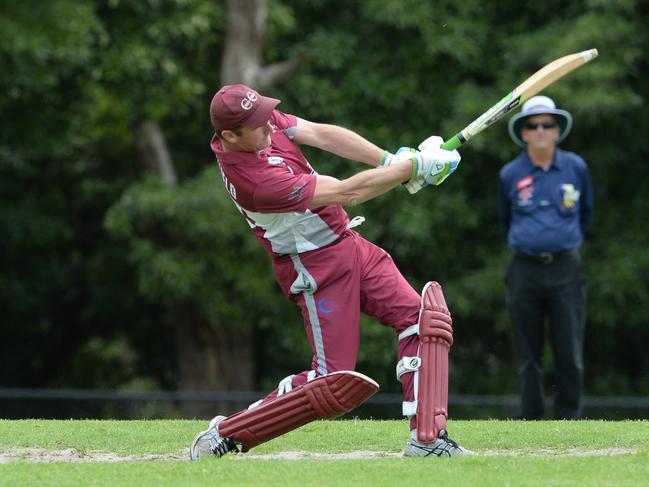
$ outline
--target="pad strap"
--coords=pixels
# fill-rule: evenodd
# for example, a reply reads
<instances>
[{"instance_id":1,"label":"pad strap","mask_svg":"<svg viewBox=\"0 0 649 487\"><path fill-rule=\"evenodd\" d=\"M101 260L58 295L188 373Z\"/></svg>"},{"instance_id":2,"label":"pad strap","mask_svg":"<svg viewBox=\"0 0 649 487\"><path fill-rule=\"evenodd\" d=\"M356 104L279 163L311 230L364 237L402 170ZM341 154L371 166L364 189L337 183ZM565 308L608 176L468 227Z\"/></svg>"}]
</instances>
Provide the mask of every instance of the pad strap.
<instances>
[{"instance_id":1,"label":"pad strap","mask_svg":"<svg viewBox=\"0 0 649 487\"><path fill-rule=\"evenodd\" d=\"M277 396L280 396L291 391L293 389L292 382L292 381L295 376L294 374L286 377L280 381L278 385L278 389Z\"/></svg>"},{"instance_id":2,"label":"pad strap","mask_svg":"<svg viewBox=\"0 0 649 487\"><path fill-rule=\"evenodd\" d=\"M293 388L292 382L295 377L295 373L286 377L279 382L277 389L277 397L290 392ZM307 375L307 382L309 382L316 378L317 374L315 370L310 370ZM248 409L254 408L260 405L264 402L265 398L263 398L249 405Z\"/></svg>"},{"instance_id":3,"label":"pad strap","mask_svg":"<svg viewBox=\"0 0 649 487\"><path fill-rule=\"evenodd\" d=\"M418 376L418 370L421 365L421 359L418 357L411 357L405 356L400 360L398 362L396 368L396 375L398 380L401 381L402 376L407 373L416 373L413 381L414 391L414 401L403 401L402 406L402 414L410 418L416 414L417 404L418 386L417 382Z\"/></svg>"},{"instance_id":4,"label":"pad strap","mask_svg":"<svg viewBox=\"0 0 649 487\"><path fill-rule=\"evenodd\" d=\"M408 337L419 333L419 324L415 324L410 326L400 333L398 336L399 341L400 341Z\"/></svg>"},{"instance_id":5,"label":"pad strap","mask_svg":"<svg viewBox=\"0 0 649 487\"><path fill-rule=\"evenodd\" d=\"M416 414L418 394L418 370L421 366L421 359L418 357L410 357L404 356L397 364L396 369L397 379L401 382L401 376L406 373L414 372L413 386L414 400L412 401L402 401L402 415L411 418ZM408 337L419 333L419 324L413 324L400 333L397 337L400 341Z\"/></svg>"},{"instance_id":6,"label":"pad strap","mask_svg":"<svg viewBox=\"0 0 649 487\"><path fill-rule=\"evenodd\" d=\"M408 418L409 419L416 415L417 409L417 400L413 400L415 401L403 401L402 404L402 415Z\"/></svg>"},{"instance_id":7,"label":"pad strap","mask_svg":"<svg viewBox=\"0 0 649 487\"><path fill-rule=\"evenodd\" d=\"M417 371L421 365L421 359L418 357L411 357L405 356L400 360L399 360L396 366L396 375L398 380L401 381L401 378L405 373Z\"/></svg>"}]
</instances>

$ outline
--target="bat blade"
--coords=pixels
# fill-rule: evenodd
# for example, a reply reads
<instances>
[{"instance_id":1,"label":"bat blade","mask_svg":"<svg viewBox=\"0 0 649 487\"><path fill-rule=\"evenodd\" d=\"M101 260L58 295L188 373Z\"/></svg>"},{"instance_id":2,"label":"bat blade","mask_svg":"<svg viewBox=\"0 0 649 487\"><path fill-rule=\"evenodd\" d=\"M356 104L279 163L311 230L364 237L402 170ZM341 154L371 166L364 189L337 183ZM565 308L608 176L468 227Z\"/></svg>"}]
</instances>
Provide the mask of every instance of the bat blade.
<instances>
[{"instance_id":1,"label":"bat blade","mask_svg":"<svg viewBox=\"0 0 649 487\"><path fill-rule=\"evenodd\" d=\"M444 143L441 147L448 150L457 149L471 138L500 119L506 114L519 106L526 100L535 95L548 86L567 74L598 56L597 48L584 51L564 56L553 61L537 71L469 125Z\"/></svg>"}]
</instances>

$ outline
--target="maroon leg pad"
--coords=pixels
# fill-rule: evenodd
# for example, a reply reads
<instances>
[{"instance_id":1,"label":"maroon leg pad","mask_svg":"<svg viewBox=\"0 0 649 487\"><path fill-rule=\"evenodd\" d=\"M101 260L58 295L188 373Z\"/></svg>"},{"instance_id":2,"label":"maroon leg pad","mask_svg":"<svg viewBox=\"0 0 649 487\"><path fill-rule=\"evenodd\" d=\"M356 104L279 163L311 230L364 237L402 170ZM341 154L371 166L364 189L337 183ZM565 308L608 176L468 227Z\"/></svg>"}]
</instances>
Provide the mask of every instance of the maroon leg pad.
<instances>
[{"instance_id":1,"label":"maroon leg pad","mask_svg":"<svg viewBox=\"0 0 649 487\"><path fill-rule=\"evenodd\" d=\"M418 391L416 421L417 427L417 437L420 442L430 443L436 440L440 429L446 429L446 424L448 404L448 354L453 341L452 330L452 320L443 295L441 286L436 282L429 282L422 292L421 309L419 321L420 349L421 365L419 369Z\"/></svg>"},{"instance_id":2,"label":"maroon leg pad","mask_svg":"<svg viewBox=\"0 0 649 487\"><path fill-rule=\"evenodd\" d=\"M378 384L368 377L353 371L338 371L315 378L311 381L296 387L289 392L256 407L239 412L225 419L218 424L219 433L222 437L231 439L241 444L244 452L251 448L304 425L317 419L333 419L356 408L379 390Z\"/></svg>"}]
</instances>

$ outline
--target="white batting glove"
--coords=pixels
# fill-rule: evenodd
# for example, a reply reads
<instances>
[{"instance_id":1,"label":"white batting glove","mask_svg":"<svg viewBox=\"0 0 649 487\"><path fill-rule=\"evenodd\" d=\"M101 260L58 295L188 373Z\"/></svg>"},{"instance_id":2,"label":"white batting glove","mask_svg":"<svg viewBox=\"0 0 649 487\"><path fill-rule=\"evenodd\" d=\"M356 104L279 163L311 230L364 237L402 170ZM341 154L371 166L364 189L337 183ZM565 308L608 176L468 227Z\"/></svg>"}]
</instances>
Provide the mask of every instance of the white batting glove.
<instances>
[{"instance_id":1,"label":"white batting glove","mask_svg":"<svg viewBox=\"0 0 649 487\"><path fill-rule=\"evenodd\" d=\"M433 135L429 137L419 144L418 149L422 151L429 149L436 149L440 148L444 141L442 137Z\"/></svg>"},{"instance_id":2,"label":"white batting glove","mask_svg":"<svg viewBox=\"0 0 649 487\"><path fill-rule=\"evenodd\" d=\"M405 184L406 188L412 195L428 185L439 185L451 174L456 170L459 164L461 157L457 150L449 151L445 150L440 147L443 142L443 138L436 136L431 136L419 145L420 151L413 154L416 156L413 160L413 171L410 180Z\"/></svg>"}]
</instances>

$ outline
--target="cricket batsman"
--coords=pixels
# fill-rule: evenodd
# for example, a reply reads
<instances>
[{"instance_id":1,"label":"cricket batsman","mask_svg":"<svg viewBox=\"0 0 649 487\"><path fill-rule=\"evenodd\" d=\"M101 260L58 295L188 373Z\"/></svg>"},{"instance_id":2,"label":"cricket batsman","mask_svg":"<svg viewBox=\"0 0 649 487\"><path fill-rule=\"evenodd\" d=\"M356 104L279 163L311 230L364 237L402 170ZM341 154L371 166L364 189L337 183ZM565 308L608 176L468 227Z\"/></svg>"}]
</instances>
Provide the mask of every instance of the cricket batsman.
<instances>
[{"instance_id":1,"label":"cricket batsman","mask_svg":"<svg viewBox=\"0 0 649 487\"><path fill-rule=\"evenodd\" d=\"M403 148L393 155L353 132L342 127L309 121L277 110L280 100L266 97L246 85L225 85L213 97L209 111L215 132L211 142L226 188L236 207L271 257L274 274L283 294L300 308L313 356L310 369L283 378L273 392L250 407L230 416L215 416L206 430L198 433L190 447L190 459L219 456L249 449L319 418L335 418L358 407L380 388L376 382L355 370L360 340L360 312L376 318L382 325L391 327L398 338L396 373L404 391L403 414L409 418L410 429L403 456L452 457L471 453L449 438L446 425L448 396L448 353L453 340L452 320L440 285L430 281L419 295L406 281L387 252L362 237L354 228L363 222L362 216L350 220L343 207L360 204L403 184L412 195L428 186L437 186L456 170L460 161L459 152L440 149L442 139L433 135L415 149ZM298 146L305 144L372 167L343 180L317 173Z\"/></svg>"}]
</instances>

